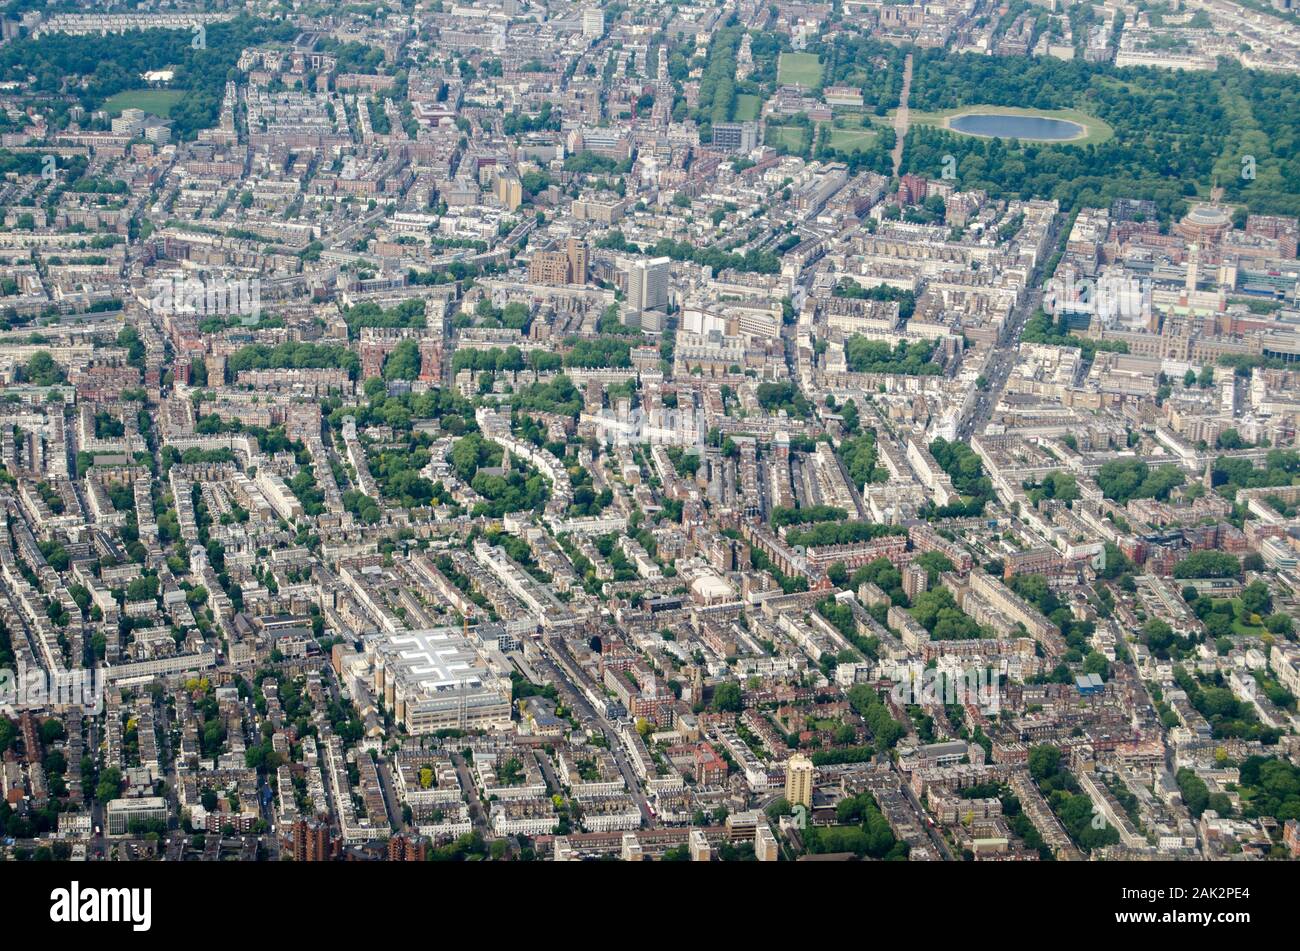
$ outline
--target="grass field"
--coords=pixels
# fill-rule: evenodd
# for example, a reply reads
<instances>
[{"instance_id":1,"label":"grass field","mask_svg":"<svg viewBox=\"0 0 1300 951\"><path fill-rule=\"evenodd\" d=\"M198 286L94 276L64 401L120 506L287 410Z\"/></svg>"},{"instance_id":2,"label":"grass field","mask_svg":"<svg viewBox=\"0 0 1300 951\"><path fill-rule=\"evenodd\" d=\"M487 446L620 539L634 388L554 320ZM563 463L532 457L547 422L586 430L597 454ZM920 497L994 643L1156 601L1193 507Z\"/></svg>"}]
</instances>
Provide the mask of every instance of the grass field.
<instances>
[{"instance_id":1,"label":"grass field","mask_svg":"<svg viewBox=\"0 0 1300 951\"><path fill-rule=\"evenodd\" d=\"M875 138L876 132L872 127L870 121L861 116L848 116L836 119L830 133L830 147L838 151L850 153L863 149Z\"/></svg>"},{"instance_id":2,"label":"grass field","mask_svg":"<svg viewBox=\"0 0 1300 951\"><path fill-rule=\"evenodd\" d=\"M773 146L783 144L793 151L802 152L808 147L810 130L800 126L775 126L768 124L766 135L766 144Z\"/></svg>"},{"instance_id":3,"label":"grass field","mask_svg":"<svg viewBox=\"0 0 1300 951\"><path fill-rule=\"evenodd\" d=\"M865 148L872 140L875 134L871 131L858 129L832 129L830 139L830 147L835 150L848 153L858 151Z\"/></svg>"},{"instance_id":4,"label":"grass field","mask_svg":"<svg viewBox=\"0 0 1300 951\"><path fill-rule=\"evenodd\" d=\"M180 101L184 95L183 91L163 89L137 89L120 92L106 100L103 108L114 117L127 108L138 108L149 114L164 118L168 116L173 105Z\"/></svg>"},{"instance_id":5,"label":"grass field","mask_svg":"<svg viewBox=\"0 0 1300 951\"><path fill-rule=\"evenodd\" d=\"M758 118L762 104L760 96L749 94L740 94L736 96L734 116L736 122L754 121Z\"/></svg>"},{"instance_id":6,"label":"grass field","mask_svg":"<svg viewBox=\"0 0 1300 951\"><path fill-rule=\"evenodd\" d=\"M821 80L822 70L819 57L815 54L807 53L781 53L778 66L778 84L797 84L809 87L816 87Z\"/></svg>"},{"instance_id":7,"label":"grass field","mask_svg":"<svg viewBox=\"0 0 1300 951\"><path fill-rule=\"evenodd\" d=\"M976 104L931 113L910 111L910 120L912 124L928 125L949 128L949 120L970 113L987 113L1035 116L1060 119L1077 123L1085 128L1085 134L1078 138L1067 140L1054 140L1045 144L1060 145L1095 145L1106 141L1113 136L1113 129L1105 122L1093 116L1071 109L1052 110Z\"/></svg>"}]
</instances>

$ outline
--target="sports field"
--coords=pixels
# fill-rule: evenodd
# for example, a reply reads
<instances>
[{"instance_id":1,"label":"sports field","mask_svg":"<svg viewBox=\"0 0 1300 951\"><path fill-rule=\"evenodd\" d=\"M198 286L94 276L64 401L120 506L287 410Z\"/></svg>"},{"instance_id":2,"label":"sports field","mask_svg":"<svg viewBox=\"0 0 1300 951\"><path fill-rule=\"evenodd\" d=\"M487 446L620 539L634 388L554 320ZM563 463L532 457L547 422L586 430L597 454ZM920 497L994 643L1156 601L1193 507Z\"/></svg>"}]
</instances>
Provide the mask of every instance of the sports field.
<instances>
[{"instance_id":1,"label":"sports field","mask_svg":"<svg viewBox=\"0 0 1300 951\"><path fill-rule=\"evenodd\" d=\"M845 127L831 128L829 144L831 148L838 151L849 153L864 149L876 136L875 131L868 127L864 127L860 124L845 125Z\"/></svg>"},{"instance_id":2,"label":"sports field","mask_svg":"<svg viewBox=\"0 0 1300 951\"><path fill-rule=\"evenodd\" d=\"M137 89L123 91L105 100L103 108L111 115L118 115L126 108L138 108L149 114L164 118L168 116L172 107L184 97L183 91L164 89Z\"/></svg>"},{"instance_id":3,"label":"sports field","mask_svg":"<svg viewBox=\"0 0 1300 951\"><path fill-rule=\"evenodd\" d=\"M736 96L734 115L734 119L738 122L753 121L757 119L761 110L762 102L759 96L751 94L740 94Z\"/></svg>"},{"instance_id":4,"label":"sports field","mask_svg":"<svg viewBox=\"0 0 1300 951\"><path fill-rule=\"evenodd\" d=\"M809 139L809 129L799 125L781 126L775 126L768 124L766 135L766 144L774 146L783 144L796 153L801 153L808 147Z\"/></svg>"},{"instance_id":5,"label":"sports field","mask_svg":"<svg viewBox=\"0 0 1300 951\"><path fill-rule=\"evenodd\" d=\"M819 84L822 74L822 67L818 55L809 53L782 53L779 58L778 71L778 84L797 84L812 88Z\"/></svg>"}]
</instances>

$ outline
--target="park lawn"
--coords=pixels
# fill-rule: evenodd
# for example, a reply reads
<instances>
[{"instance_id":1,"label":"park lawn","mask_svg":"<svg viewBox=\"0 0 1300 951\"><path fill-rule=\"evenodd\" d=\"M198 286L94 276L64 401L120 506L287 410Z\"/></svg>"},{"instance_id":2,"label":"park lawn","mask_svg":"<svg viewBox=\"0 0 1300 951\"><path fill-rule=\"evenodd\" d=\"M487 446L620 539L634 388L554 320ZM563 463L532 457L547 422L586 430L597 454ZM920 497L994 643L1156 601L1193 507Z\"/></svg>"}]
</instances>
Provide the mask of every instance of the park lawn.
<instances>
[{"instance_id":1,"label":"park lawn","mask_svg":"<svg viewBox=\"0 0 1300 951\"><path fill-rule=\"evenodd\" d=\"M849 153L862 150L875 138L875 134L872 130L857 128L847 128L845 129L832 129L829 143L831 148L837 151Z\"/></svg>"},{"instance_id":2,"label":"park lawn","mask_svg":"<svg viewBox=\"0 0 1300 951\"><path fill-rule=\"evenodd\" d=\"M741 94L736 96L734 114L735 121L741 122L757 120L761 111L762 101L759 96L751 94Z\"/></svg>"},{"instance_id":3,"label":"park lawn","mask_svg":"<svg viewBox=\"0 0 1300 951\"><path fill-rule=\"evenodd\" d=\"M184 97L184 92L178 90L162 89L137 89L121 91L105 101L103 107L110 115L115 116L128 108L138 108L149 114L164 118L168 117L172 107Z\"/></svg>"},{"instance_id":4,"label":"park lawn","mask_svg":"<svg viewBox=\"0 0 1300 951\"><path fill-rule=\"evenodd\" d=\"M808 148L810 131L801 126L773 126L769 124L767 128L766 140L768 144L773 146L783 144L793 152L801 153Z\"/></svg>"},{"instance_id":5,"label":"park lawn","mask_svg":"<svg viewBox=\"0 0 1300 951\"><path fill-rule=\"evenodd\" d=\"M1253 625L1239 616L1234 621L1232 625L1233 633L1239 636L1260 637L1266 633L1266 629L1260 625Z\"/></svg>"},{"instance_id":6,"label":"park lawn","mask_svg":"<svg viewBox=\"0 0 1300 951\"><path fill-rule=\"evenodd\" d=\"M822 68L818 55L809 53L781 53L778 66L778 84L797 84L813 88L821 82Z\"/></svg>"}]
</instances>

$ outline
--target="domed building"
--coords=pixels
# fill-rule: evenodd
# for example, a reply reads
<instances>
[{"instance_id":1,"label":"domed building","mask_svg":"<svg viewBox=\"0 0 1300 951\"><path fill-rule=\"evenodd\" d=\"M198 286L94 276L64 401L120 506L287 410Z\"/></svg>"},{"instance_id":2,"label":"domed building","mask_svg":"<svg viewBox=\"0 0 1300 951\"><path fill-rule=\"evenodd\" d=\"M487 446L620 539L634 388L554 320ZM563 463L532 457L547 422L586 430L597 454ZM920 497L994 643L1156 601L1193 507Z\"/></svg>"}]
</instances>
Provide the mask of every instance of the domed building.
<instances>
[{"instance_id":1,"label":"domed building","mask_svg":"<svg viewBox=\"0 0 1300 951\"><path fill-rule=\"evenodd\" d=\"M1177 231L1190 241L1200 244L1217 244L1232 227L1231 214L1224 207L1213 205L1200 205L1190 210L1177 226Z\"/></svg>"},{"instance_id":2,"label":"domed building","mask_svg":"<svg viewBox=\"0 0 1300 951\"><path fill-rule=\"evenodd\" d=\"M1215 189L1212 193L1211 202L1194 205L1175 227L1175 231L1188 241L1199 245L1202 249L1218 247L1224 237L1232 228L1232 208L1220 204L1221 190Z\"/></svg>"}]
</instances>

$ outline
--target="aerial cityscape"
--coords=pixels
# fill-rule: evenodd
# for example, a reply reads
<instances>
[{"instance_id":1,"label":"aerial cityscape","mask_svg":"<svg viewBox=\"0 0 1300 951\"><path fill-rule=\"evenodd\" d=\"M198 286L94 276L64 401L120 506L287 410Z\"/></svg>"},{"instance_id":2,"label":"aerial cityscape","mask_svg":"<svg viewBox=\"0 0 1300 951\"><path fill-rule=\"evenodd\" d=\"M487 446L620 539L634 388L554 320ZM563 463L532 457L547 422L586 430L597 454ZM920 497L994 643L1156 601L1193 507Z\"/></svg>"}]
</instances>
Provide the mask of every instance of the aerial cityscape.
<instances>
[{"instance_id":1,"label":"aerial cityscape","mask_svg":"<svg viewBox=\"0 0 1300 951\"><path fill-rule=\"evenodd\" d=\"M1300 15L1292 0L358 0L5 0L0 23L0 860L100 862L919 862L1282 861L1300 858Z\"/></svg>"}]
</instances>

